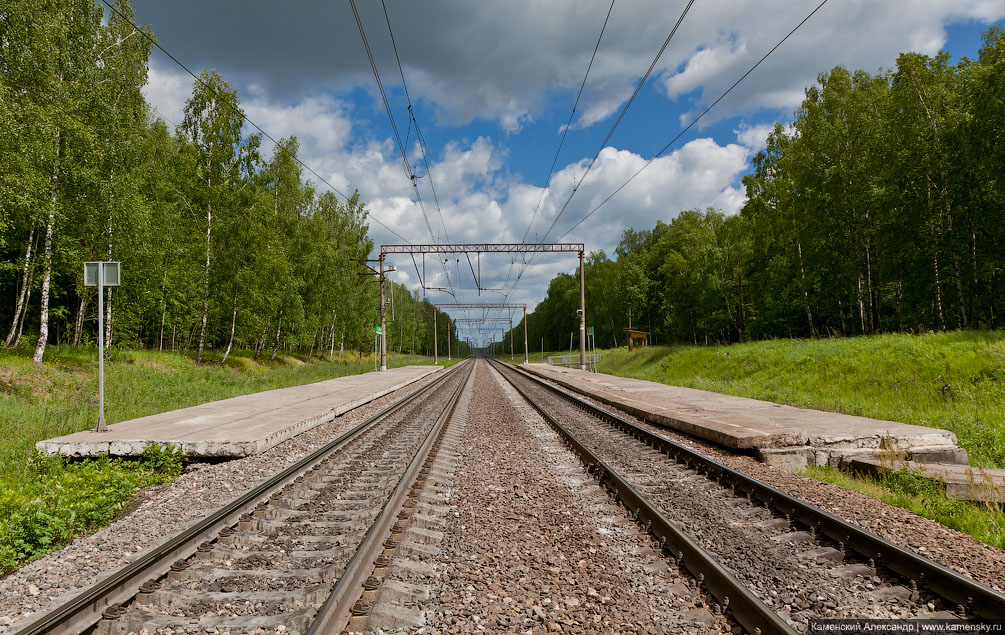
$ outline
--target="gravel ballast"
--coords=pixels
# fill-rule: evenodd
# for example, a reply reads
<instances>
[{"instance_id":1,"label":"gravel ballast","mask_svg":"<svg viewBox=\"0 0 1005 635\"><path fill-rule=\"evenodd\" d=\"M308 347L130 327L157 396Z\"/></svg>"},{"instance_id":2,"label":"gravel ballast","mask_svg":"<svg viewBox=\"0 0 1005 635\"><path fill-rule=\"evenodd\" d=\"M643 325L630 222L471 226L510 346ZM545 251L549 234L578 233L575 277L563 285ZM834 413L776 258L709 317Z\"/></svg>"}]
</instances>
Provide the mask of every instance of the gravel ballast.
<instances>
[{"instance_id":1,"label":"gravel ballast","mask_svg":"<svg viewBox=\"0 0 1005 635\"><path fill-rule=\"evenodd\" d=\"M577 396L597 407L614 413L658 435L703 454L725 465L859 526L893 543L906 548L1001 592L1005 592L1005 551L983 543L970 536L903 508L894 506L861 492L803 476L762 463L750 456L737 454L714 444L645 422L629 414L577 393Z\"/></svg>"},{"instance_id":2,"label":"gravel ballast","mask_svg":"<svg viewBox=\"0 0 1005 635\"><path fill-rule=\"evenodd\" d=\"M605 632L700 633L729 631L729 624L709 611L704 596L690 586L694 582L654 552L647 537L640 533L621 507L613 505L548 425L508 386L501 385L495 372L482 362L477 368L466 433L458 451L461 461L459 485L454 495L439 558L437 590L426 611L427 626L419 632L465 633L470 632Z\"/></svg>"},{"instance_id":3,"label":"gravel ballast","mask_svg":"<svg viewBox=\"0 0 1005 635\"><path fill-rule=\"evenodd\" d=\"M64 548L31 563L0 580L0 635L7 632L22 619L57 605L113 571L134 560L146 551L205 517L224 504L237 497L395 400L421 387L440 375L433 374L408 386L348 412L332 421L317 426L258 455L220 463L193 463L168 486L146 490L140 494L141 501L132 511L109 526L92 534L78 538Z\"/></svg>"}]
</instances>

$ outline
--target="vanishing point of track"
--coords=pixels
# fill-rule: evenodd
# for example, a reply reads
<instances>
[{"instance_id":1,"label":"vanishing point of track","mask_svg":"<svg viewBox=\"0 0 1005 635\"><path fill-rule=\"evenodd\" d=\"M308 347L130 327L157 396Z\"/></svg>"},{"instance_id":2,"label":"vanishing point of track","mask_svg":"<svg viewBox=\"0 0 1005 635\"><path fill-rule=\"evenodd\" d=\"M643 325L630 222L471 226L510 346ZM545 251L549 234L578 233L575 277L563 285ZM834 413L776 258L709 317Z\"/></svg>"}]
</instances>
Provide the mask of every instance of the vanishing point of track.
<instances>
[{"instance_id":1,"label":"vanishing point of track","mask_svg":"<svg viewBox=\"0 0 1005 635\"><path fill-rule=\"evenodd\" d=\"M460 363L423 387L398 400L185 531L58 607L21 626L17 633L87 632L114 633L171 628L174 633L212 629L244 631L259 629L312 633L339 632L350 624L364 623L384 571L422 488L428 469L476 363ZM625 507L667 561L690 573L713 610L751 634L804 632L810 619L861 616L1005 620L1005 598L991 589L655 433L619 413L602 409L521 369L493 361L492 366L562 437L613 498Z\"/></svg>"}]
</instances>

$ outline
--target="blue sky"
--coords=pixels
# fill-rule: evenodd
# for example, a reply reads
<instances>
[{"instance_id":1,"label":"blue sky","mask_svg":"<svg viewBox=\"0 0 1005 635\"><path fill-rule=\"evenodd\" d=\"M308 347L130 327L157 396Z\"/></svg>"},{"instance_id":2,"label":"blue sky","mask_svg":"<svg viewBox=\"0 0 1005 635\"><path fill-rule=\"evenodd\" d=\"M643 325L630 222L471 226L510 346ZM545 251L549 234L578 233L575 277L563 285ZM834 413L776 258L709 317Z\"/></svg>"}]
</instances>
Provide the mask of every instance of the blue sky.
<instances>
[{"instance_id":1,"label":"blue sky","mask_svg":"<svg viewBox=\"0 0 1005 635\"><path fill-rule=\"evenodd\" d=\"M297 135L305 161L343 192L359 189L373 217L411 242L520 242L543 195L543 202L527 239L540 241L682 11L684 1L617 0L549 188L544 183L611 0L574 0L481 2L385 0L414 110L430 151L431 173L417 180L434 231L429 232L401 163L348 2L178 1L136 0L137 20L152 25L160 44L195 71L214 67L238 89L246 113L276 138ZM735 214L744 201L741 179L775 120L786 122L817 74L839 64L872 72L893 67L900 51L976 56L982 31L1005 18L1005 0L831 0L665 155L565 239L611 254L625 228L650 229L658 220L669 221L682 209L713 207ZM800 0L706 0L695 3L598 161L547 239L554 241L616 189L819 3ZM554 274L574 268L574 261L548 256L534 261L507 295L478 293L465 270L431 273L426 286L454 288L455 297L430 291L433 302L510 301L537 304ZM402 136L409 129L404 94L380 2L358 2L361 18ZM162 54L153 53L147 96L163 117L177 124L192 80ZM500 287L521 268L502 255L482 258L484 286ZM407 256L399 264L398 280L417 289L419 283ZM426 173L412 132L407 150L417 175ZM373 221L371 234L378 244L402 241ZM442 224L433 202L429 179L435 184Z\"/></svg>"}]
</instances>

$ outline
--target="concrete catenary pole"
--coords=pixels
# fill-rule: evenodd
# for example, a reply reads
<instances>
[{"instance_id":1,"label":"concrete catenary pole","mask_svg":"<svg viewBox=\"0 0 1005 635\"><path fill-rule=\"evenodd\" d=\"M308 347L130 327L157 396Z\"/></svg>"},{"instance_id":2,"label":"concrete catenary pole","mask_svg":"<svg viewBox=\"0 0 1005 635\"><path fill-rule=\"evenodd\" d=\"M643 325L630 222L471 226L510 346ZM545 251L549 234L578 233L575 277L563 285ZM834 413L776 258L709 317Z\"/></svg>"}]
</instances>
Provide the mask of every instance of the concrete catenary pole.
<instances>
[{"instance_id":1,"label":"concrete catenary pole","mask_svg":"<svg viewBox=\"0 0 1005 635\"><path fill-rule=\"evenodd\" d=\"M448 314L447 319L447 337L448 361L452 360L451 351L451 332L450 319Z\"/></svg>"},{"instance_id":2,"label":"concrete catenary pole","mask_svg":"<svg viewBox=\"0 0 1005 635\"><path fill-rule=\"evenodd\" d=\"M514 335L512 321L511 317L509 321L510 326L509 335L510 333L511 355L511 361L515 358L514 347Z\"/></svg>"},{"instance_id":3,"label":"concrete catenary pole","mask_svg":"<svg viewBox=\"0 0 1005 635\"><path fill-rule=\"evenodd\" d=\"M379 274L380 296L380 315L381 333L379 338L380 342L380 371L387 371L386 348L386 322L385 289L384 262L385 256L382 252L379 258Z\"/></svg>"},{"instance_id":4,"label":"concrete catenary pole","mask_svg":"<svg viewBox=\"0 0 1005 635\"><path fill-rule=\"evenodd\" d=\"M586 371L586 329L585 306L585 275L584 252L580 250L579 254L580 276L580 297L579 320L579 326L580 338L579 342L580 358L580 369Z\"/></svg>"},{"instance_id":5,"label":"concrete catenary pole","mask_svg":"<svg viewBox=\"0 0 1005 635\"><path fill-rule=\"evenodd\" d=\"M523 315L525 347L525 364L529 364L529 345L528 341L527 320L526 305L524 305L523 310Z\"/></svg>"},{"instance_id":6,"label":"concrete catenary pole","mask_svg":"<svg viewBox=\"0 0 1005 635\"><path fill-rule=\"evenodd\" d=\"M438 364L438 343L437 320L437 311L434 307L434 312L433 316L434 320L434 364Z\"/></svg>"}]
</instances>

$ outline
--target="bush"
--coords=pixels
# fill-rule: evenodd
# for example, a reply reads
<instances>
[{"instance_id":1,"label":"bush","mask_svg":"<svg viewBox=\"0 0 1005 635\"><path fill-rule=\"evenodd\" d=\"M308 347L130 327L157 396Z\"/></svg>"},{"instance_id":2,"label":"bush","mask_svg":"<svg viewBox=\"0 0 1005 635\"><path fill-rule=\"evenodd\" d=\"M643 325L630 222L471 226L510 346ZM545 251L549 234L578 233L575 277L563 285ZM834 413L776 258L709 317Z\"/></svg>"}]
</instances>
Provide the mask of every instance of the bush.
<instances>
[{"instance_id":1,"label":"bush","mask_svg":"<svg viewBox=\"0 0 1005 635\"><path fill-rule=\"evenodd\" d=\"M187 462L181 447L169 445L161 446L155 443L151 443L145 447L140 459L141 466L152 471L169 476L176 476L182 473Z\"/></svg>"},{"instance_id":2,"label":"bush","mask_svg":"<svg viewBox=\"0 0 1005 635\"><path fill-rule=\"evenodd\" d=\"M79 461L33 453L25 463L19 487L8 487L0 482L0 575L65 545L76 536L93 530L106 524L120 512L132 496L141 488L165 482L184 468L184 459L175 448L148 448L139 462L105 457Z\"/></svg>"}]
</instances>

